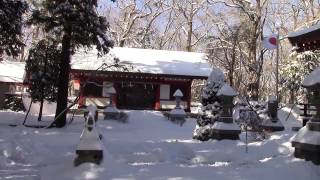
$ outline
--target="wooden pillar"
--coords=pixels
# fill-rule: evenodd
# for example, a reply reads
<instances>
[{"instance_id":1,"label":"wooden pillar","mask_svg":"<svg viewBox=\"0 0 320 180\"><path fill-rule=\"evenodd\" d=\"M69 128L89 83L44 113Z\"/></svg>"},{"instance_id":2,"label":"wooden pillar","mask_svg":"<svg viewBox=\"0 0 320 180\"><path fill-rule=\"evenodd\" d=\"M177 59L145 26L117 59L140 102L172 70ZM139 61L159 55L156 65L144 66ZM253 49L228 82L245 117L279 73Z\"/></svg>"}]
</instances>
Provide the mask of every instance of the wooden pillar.
<instances>
[{"instance_id":1,"label":"wooden pillar","mask_svg":"<svg viewBox=\"0 0 320 180\"><path fill-rule=\"evenodd\" d=\"M80 93L79 91L80 95L79 96L78 107L83 107L85 104L85 98L83 94L84 89L83 89L82 85L83 87L84 82L84 78L80 78L78 79L80 87L79 89Z\"/></svg>"},{"instance_id":2,"label":"wooden pillar","mask_svg":"<svg viewBox=\"0 0 320 180\"><path fill-rule=\"evenodd\" d=\"M155 105L154 109L156 110L160 110L161 109L160 102L160 85L157 85L156 87L155 94L156 96L155 101Z\"/></svg>"},{"instance_id":3,"label":"wooden pillar","mask_svg":"<svg viewBox=\"0 0 320 180\"><path fill-rule=\"evenodd\" d=\"M187 107L186 111L189 112L190 112L191 104L191 99L192 95L191 94L191 90L192 80L190 80L189 82L188 80L187 87L187 91L186 95Z\"/></svg>"}]
</instances>

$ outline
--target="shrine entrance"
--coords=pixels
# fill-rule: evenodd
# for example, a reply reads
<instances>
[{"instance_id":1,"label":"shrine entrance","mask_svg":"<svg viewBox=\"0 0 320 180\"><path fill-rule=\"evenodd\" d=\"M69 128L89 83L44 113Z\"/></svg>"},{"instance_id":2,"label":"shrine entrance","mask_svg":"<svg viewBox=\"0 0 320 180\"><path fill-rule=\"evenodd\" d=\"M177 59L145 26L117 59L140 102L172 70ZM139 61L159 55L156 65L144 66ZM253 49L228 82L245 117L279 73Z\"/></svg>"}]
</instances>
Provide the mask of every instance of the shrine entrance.
<instances>
[{"instance_id":1,"label":"shrine entrance","mask_svg":"<svg viewBox=\"0 0 320 180\"><path fill-rule=\"evenodd\" d=\"M152 84L136 83L117 83L115 84L117 91L117 107L123 109L137 109L135 110L144 109L155 109L156 95L156 93L157 85Z\"/></svg>"}]
</instances>

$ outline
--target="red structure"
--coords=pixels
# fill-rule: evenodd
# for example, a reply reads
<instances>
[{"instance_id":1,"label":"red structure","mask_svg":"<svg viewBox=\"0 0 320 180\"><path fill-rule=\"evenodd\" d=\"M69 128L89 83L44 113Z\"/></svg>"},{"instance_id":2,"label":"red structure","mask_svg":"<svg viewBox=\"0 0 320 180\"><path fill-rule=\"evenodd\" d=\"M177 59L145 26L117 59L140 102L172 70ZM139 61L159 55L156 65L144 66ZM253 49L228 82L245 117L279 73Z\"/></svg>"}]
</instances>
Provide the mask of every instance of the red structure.
<instances>
[{"instance_id":1,"label":"red structure","mask_svg":"<svg viewBox=\"0 0 320 180\"><path fill-rule=\"evenodd\" d=\"M204 59L204 54L200 53L195 53L176 51L167 51L129 48L114 48L108 56L103 58L98 58L92 54L88 53L84 55L79 54L74 56L72 69L71 71L73 82L73 88L75 91L80 90L80 94L79 108L91 104L95 104L99 107L105 107L109 101L107 97L103 95L104 88L112 85L116 90L117 94L113 97L113 101L118 109L143 109L158 110L173 109L175 106L175 99L172 94L179 88L184 94L181 105L188 111L190 111L191 97L191 84L194 79L206 80L210 73L211 69ZM100 64L107 62L111 58L119 58L123 65L129 65L133 69L128 71L114 70L95 70ZM79 88L86 84L86 86Z\"/></svg>"},{"instance_id":2,"label":"red structure","mask_svg":"<svg viewBox=\"0 0 320 180\"><path fill-rule=\"evenodd\" d=\"M289 32L288 38L291 44L297 48L297 52L301 52L309 50L319 50L320 48L320 23L318 23L314 25L307 28L290 33Z\"/></svg>"}]
</instances>

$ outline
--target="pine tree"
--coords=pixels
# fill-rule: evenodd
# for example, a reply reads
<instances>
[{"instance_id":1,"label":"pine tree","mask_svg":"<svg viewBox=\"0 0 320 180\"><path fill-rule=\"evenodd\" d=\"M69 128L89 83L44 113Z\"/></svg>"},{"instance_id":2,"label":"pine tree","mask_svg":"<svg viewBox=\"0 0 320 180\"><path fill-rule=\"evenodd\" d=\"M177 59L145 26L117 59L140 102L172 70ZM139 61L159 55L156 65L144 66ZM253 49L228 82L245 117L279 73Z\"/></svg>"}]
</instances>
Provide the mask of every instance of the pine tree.
<instances>
[{"instance_id":1,"label":"pine tree","mask_svg":"<svg viewBox=\"0 0 320 180\"><path fill-rule=\"evenodd\" d=\"M207 81L206 85L203 90L202 95L202 107L200 112L199 113L200 115L197 121L197 124L195 129L194 130L193 134L193 138L196 139L203 141L206 141L212 138L212 127L215 121L219 118L222 111L222 108L220 104L220 101L216 94L225 82L225 78L224 75L219 69L213 68L213 69Z\"/></svg>"},{"instance_id":2,"label":"pine tree","mask_svg":"<svg viewBox=\"0 0 320 180\"><path fill-rule=\"evenodd\" d=\"M21 50L24 46L24 44L22 41L22 26L23 14L28 10L28 6L27 3L21 0L1 0L0 3L0 58L1 58L3 53L4 53L10 56L17 56Z\"/></svg>"},{"instance_id":3,"label":"pine tree","mask_svg":"<svg viewBox=\"0 0 320 180\"><path fill-rule=\"evenodd\" d=\"M29 54L28 58L26 62L26 71L29 77L29 83L28 91L30 94L33 102L40 102L40 107L38 119L40 121L42 116L42 112L44 100L47 100L51 102L56 101L57 90L59 70L59 63L55 63L59 60L61 51L58 47L58 43L50 40L41 40L33 47L29 50Z\"/></svg>"},{"instance_id":4,"label":"pine tree","mask_svg":"<svg viewBox=\"0 0 320 180\"><path fill-rule=\"evenodd\" d=\"M98 15L96 9L98 4L96 0L43 0L42 7L38 10L34 10L30 22L34 24L42 25L46 32L52 34L56 40L62 44L62 50L59 63L61 68L60 71L58 90L57 102L56 119L52 125L56 127L63 127L66 123L66 113L68 92L68 88L70 68L70 57L78 47L90 48L95 45L100 55L105 54L109 52L109 47L113 47L113 42L109 40L105 33L108 31L108 24L105 18Z\"/></svg>"}]
</instances>

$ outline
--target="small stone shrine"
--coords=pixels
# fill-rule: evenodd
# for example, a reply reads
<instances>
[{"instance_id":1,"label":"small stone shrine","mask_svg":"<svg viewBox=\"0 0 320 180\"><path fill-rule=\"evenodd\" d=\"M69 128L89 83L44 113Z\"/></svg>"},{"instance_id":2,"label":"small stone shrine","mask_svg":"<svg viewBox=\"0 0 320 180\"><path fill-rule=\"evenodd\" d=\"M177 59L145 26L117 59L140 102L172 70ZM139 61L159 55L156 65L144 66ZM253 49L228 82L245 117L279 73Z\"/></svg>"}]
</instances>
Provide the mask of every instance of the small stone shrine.
<instances>
[{"instance_id":1,"label":"small stone shrine","mask_svg":"<svg viewBox=\"0 0 320 180\"><path fill-rule=\"evenodd\" d=\"M88 162L94 163L99 165L101 162L103 158L103 146L101 141L95 124L97 119L95 119L96 117L97 107L93 105L89 105L87 108L88 112L88 114L85 118L85 126L80 137L80 141L77 146L76 150L76 154L78 155L74 161L74 165L77 166L83 163Z\"/></svg>"},{"instance_id":2,"label":"small stone shrine","mask_svg":"<svg viewBox=\"0 0 320 180\"><path fill-rule=\"evenodd\" d=\"M315 70L305 78L302 84L308 91L312 93L310 101L316 108L316 114L307 122L306 126L302 127L297 133L292 140L292 145L295 149L294 155L295 157L304 159L308 161L312 161L315 164L320 165L320 68L318 68Z\"/></svg>"},{"instance_id":3,"label":"small stone shrine","mask_svg":"<svg viewBox=\"0 0 320 180\"><path fill-rule=\"evenodd\" d=\"M278 101L276 97L274 96L270 96L268 102L267 115L262 122L262 123L260 127L264 129L265 130L274 132L275 131L283 131L284 129L284 127L280 120L279 121L277 113L278 111Z\"/></svg>"},{"instance_id":4,"label":"small stone shrine","mask_svg":"<svg viewBox=\"0 0 320 180\"><path fill-rule=\"evenodd\" d=\"M234 105L233 104L233 98L239 94L229 85L225 83L219 90L217 93L218 98L219 98L221 103L220 104L222 107L222 111L218 120L214 123L212 128L213 138L218 140L227 139L235 140L239 139L239 135L241 132L240 127L235 123L234 123L232 115Z\"/></svg>"},{"instance_id":5,"label":"small stone shrine","mask_svg":"<svg viewBox=\"0 0 320 180\"><path fill-rule=\"evenodd\" d=\"M182 109L180 104L181 100L182 96L183 98L183 94L180 89L177 89L173 95L176 99L176 107L170 111L169 116L169 118L171 121L179 123L181 125L185 122L186 114L186 113L183 108Z\"/></svg>"}]
</instances>

